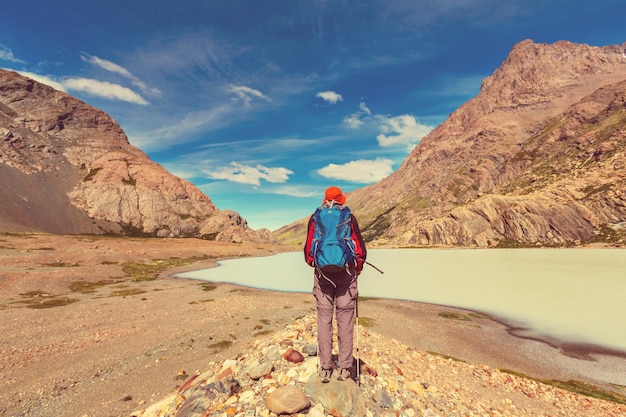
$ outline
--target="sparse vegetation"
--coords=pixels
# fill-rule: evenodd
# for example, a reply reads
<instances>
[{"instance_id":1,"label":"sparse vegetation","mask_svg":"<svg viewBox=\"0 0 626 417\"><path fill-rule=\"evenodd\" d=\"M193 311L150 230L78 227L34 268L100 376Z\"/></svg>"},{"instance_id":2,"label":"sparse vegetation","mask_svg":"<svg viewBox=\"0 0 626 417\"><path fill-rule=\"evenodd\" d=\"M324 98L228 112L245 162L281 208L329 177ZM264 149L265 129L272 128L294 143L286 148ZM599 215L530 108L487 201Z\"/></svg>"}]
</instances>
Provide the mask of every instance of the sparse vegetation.
<instances>
[{"instance_id":1,"label":"sparse vegetation","mask_svg":"<svg viewBox=\"0 0 626 417\"><path fill-rule=\"evenodd\" d=\"M367 317L358 317L358 321L360 326L366 327L370 327L374 326L375 322L375 320L371 318Z\"/></svg>"},{"instance_id":2,"label":"sparse vegetation","mask_svg":"<svg viewBox=\"0 0 626 417\"><path fill-rule=\"evenodd\" d=\"M375 217L373 221L361 229L362 235L365 242L371 241L383 235L386 230L390 227L391 223L391 219L390 215L392 211L397 207L395 205L384 212Z\"/></svg>"},{"instance_id":3,"label":"sparse vegetation","mask_svg":"<svg viewBox=\"0 0 626 417\"><path fill-rule=\"evenodd\" d=\"M607 224L603 224L600 228L596 233L596 234L593 238L586 241L583 243L602 243L611 244L616 246L620 246L626 244L626 230L621 229L621 230L616 229Z\"/></svg>"},{"instance_id":4,"label":"sparse vegetation","mask_svg":"<svg viewBox=\"0 0 626 417\"><path fill-rule=\"evenodd\" d=\"M499 240L495 246L497 248L507 249L534 248L567 248L576 246L576 242L572 241L567 241L559 243L555 242L554 243L548 242L525 242L517 241L508 238L504 238Z\"/></svg>"},{"instance_id":5,"label":"sparse vegetation","mask_svg":"<svg viewBox=\"0 0 626 417\"><path fill-rule=\"evenodd\" d=\"M23 293L18 294L23 297L31 298L38 297L46 297L51 295L41 290L34 290Z\"/></svg>"},{"instance_id":6,"label":"sparse vegetation","mask_svg":"<svg viewBox=\"0 0 626 417\"><path fill-rule=\"evenodd\" d=\"M532 248L537 247L537 243L522 242L507 238L503 238L499 240L498 240L495 247L498 248Z\"/></svg>"},{"instance_id":7,"label":"sparse vegetation","mask_svg":"<svg viewBox=\"0 0 626 417\"><path fill-rule=\"evenodd\" d=\"M18 301L12 304L20 304L27 308L38 309L50 308L68 305L78 301L78 299L56 296L40 290L35 290L19 294L19 295L27 299Z\"/></svg>"},{"instance_id":8,"label":"sparse vegetation","mask_svg":"<svg viewBox=\"0 0 626 417\"><path fill-rule=\"evenodd\" d=\"M120 224L122 231L125 236L145 238L156 237L157 230L153 231L155 232L149 233L145 232L141 227L136 226L132 224Z\"/></svg>"},{"instance_id":9,"label":"sparse vegetation","mask_svg":"<svg viewBox=\"0 0 626 417\"><path fill-rule=\"evenodd\" d=\"M166 270L174 267L186 265L207 258L201 257L193 257L184 259L173 257L175 258L161 259L153 260L149 262L139 263L129 262L122 265L122 270L131 281L148 281L157 279L162 272Z\"/></svg>"},{"instance_id":10,"label":"sparse vegetation","mask_svg":"<svg viewBox=\"0 0 626 417\"><path fill-rule=\"evenodd\" d=\"M205 240L214 241L217 237L220 232L211 232L213 233L203 234L199 238Z\"/></svg>"},{"instance_id":11,"label":"sparse vegetation","mask_svg":"<svg viewBox=\"0 0 626 417\"><path fill-rule=\"evenodd\" d=\"M208 283L204 283L199 285L203 292L204 291L206 292L215 290L217 287L216 285Z\"/></svg>"},{"instance_id":12,"label":"sparse vegetation","mask_svg":"<svg viewBox=\"0 0 626 417\"><path fill-rule=\"evenodd\" d=\"M540 382L566 390L584 395L590 397L622 404L626 404L626 396L621 395L612 391L608 391L584 382L572 380L565 381L553 380L540 380Z\"/></svg>"},{"instance_id":13,"label":"sparse vegetation","mask_svg":"<svg viewBox=\"0 0 626 417\"><path fill-rule=\"evenodd\" d=\"M99 288L109 285L121 282L117 280L101 280L96 282L82 281L75 281L70 284L69 288L71 292L79 292L84 294L96 292Z\"/></svg>"},{"instance_id":14,"label":"sparse vegetation","mask_svg":"<svg viewBox=\"0 0 626 417\"><path fill-rule=\"evenodd\" d=\"M516 371L514 371L507 369L498 369L502 372L526 379L534 380L541 383L590 397L622 404L626 404L626 397L615 392L606 390L601 388L581 381L571 380L565 381L550 379L542 379L534 378Z\"/></svg>"},{"instance_id":15,"label":"sparse vegetation","mask_svg":"<svg viewBox=\"0 0 626 417\"><path fill-rule=\"evenodd\" d=\"M490 319L490 317L481 313L471 312L466 315L466 314L457 313L453 312L440 312L437 316L447 319L462 321L472 321L472 318L477 319Z\"/></svg>"},{"instance_id":16,"label":"sparse vegetation","mask_svg":"<svg viewBox=\"0 0 626 417\"><path fill-rule=\"evenodd\" d=\"M24 233L6 232L2 232L0 235L7 236L16 237L20 238L29 239L34 238L34 234L32 233Z\"/></svg>"},{"instance_id":17,"label":"sparse vegetation","mask_svg":"<svg viewBox=\"0 0 626 417\"><path fill-rule=\"evenodd\" d=\"M586 197L589 197L595 194L599 194L600 193L604 194L605 193L613 188L613 186L611 183L607 183L599 186L593 186L591 185L583 188L581 191L586 194Z\"/></svg>"},{"instance_id":18,"label":"sparse vegetation","mask_svg":"<svg viewBox=\"0 0 626 417\"><path fill-rule=\"evenodd\" d=\"M54 298L43 300L33 300L24 302L27 308L35 309L39 309L50 308L68 305L78 301L78 299L69 298L63 297Z\"/></svg>"},{"instance_id":19,"label":"sparse vegetation","mask_svg":"<svg viewBox=\"0 0 626 417\"><path fill-rule=\"evenodd\" d=\"M458 358L447 355L432 351L428 351L426 352L434 356L440 357L445 359L452 360L458 362L465 363L467 362Z\"/></svg>"},{"instance_id":20,"label":"sparse vegetation","mask_svg":"<svg viewBox=\"0 0 626 417\"><path fill-rule=\"evenodd\" d=\"M146 291L142 289L138 288L125 288L127 289L122 289L114 291L108 295L110 296L108 297L123 297L140 294L145 293Z\"/></svg>"},{"instance_id":21,"label":"sparse vegetation","mask_svg":"<svg viewBox=\"0 0 626 417\"><path fill-rule=\"evenodd\" d=\"M212 353L216 353L226 349L230 347L233 343L233 341L225 340L221 340L221 341L211 344L207 346L212 352Z\"/></svg>"},{"instance_id":22,"label":"sparse vegetation","mask_svg":"<svg viewBox=\"0 0 626 417\"><path fill-rule=\"evenodd\" d=\"M440 317L453 320L464 321L472 321L471 318L466 315L458 313L450 312L441 312L437 315Z\"/></svg>"}]
</instances>

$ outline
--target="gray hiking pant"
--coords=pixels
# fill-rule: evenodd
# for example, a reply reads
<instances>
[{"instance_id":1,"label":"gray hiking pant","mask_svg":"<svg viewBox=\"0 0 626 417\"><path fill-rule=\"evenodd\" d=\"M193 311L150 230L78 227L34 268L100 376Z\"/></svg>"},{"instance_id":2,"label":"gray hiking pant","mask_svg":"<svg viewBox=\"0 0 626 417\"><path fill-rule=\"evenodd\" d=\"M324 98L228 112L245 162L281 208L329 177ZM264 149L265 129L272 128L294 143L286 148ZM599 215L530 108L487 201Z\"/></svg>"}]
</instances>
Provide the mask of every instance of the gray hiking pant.
<instances>
[{"instance_id":1,"label":"gray hiking pant","mask_svg":"<svg viewBox=\"0 0 626 417\"><path fill-rule=\"evenodd\" d=\"M354 322L356 301L358 294L356 272L351 275L346 271L341 271L337 273L322 273L316 269L314 276L314 283L313 294L316 300L318 336L318 354L322 368L327 369L332 368L333 322L333 312L336 314L338 345L338 364L340 368L351 369L353 364L353 340Z\"/></svg>"}]
</instances>

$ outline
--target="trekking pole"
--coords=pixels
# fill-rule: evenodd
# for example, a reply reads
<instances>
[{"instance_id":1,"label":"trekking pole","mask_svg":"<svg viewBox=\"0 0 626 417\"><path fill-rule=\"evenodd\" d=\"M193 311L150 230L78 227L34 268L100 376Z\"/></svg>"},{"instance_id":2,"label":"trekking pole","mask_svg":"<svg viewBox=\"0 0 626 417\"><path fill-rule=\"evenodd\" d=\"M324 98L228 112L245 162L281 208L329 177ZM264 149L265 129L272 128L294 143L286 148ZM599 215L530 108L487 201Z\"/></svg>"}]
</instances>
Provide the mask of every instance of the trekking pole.
<instances>
[{"instance_id":1,"label":"trekking pole","mask_svg":"<svg viewBox=\"0 0 626 417\"><path fill-rule=\"evenodd\" d=\"M357 381L357 385L360 386L360 367L359 344L359 325L358 302L358 297L357 295L355 304L356 326L356 369Z\"/></svg>"},{"instance_id":2,"label":"trekking pole","mask_svg":"<svg viewBox=\"0 0 626 417\"><path fill-rule=\"evenodd\" d=\"M384 272L380 269L371 263L366 261L363 261L367 264L379 272L379 273L384 274Z\"/></svg>"}]
</instances>

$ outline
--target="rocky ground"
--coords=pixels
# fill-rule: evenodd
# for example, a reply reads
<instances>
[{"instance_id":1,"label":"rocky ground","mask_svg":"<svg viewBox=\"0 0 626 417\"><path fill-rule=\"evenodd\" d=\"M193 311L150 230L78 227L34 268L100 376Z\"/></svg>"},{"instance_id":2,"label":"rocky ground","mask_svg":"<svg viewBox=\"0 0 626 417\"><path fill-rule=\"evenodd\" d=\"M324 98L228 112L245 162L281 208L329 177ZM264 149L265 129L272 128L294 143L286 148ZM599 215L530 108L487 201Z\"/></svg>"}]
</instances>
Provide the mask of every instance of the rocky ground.
<instances>
[{"instance_id":1,"label":"rocky ground","mask_svg":"<svg viewBox=\"0 0 626 417\"><path fill-rule=\"evenodd\" d=\"M416 350L393 339L386 338L365 329L360 332L359 371L353 373L352 380L338 381L336 371L328 384L321 383L317 374L315 314L301 318L278 333L256 342L252 348L232 359L217 363L211 363L204 373L192 376L179 390L160 402L133 413L133 417L250 416L268 416L286 414L313 417L340 416L423 417L452 416L514 416L519 417L558 416L594 416L613 417L624 416L626 406L586 397L482 365L473 365Z\"/></svg>"},{"instance_id":2,"label":"rocky ground","mask_svg":"<svg viewBox=\"0 0 626 417\"><path fill-rule=\"evenodd\" d=\"M204 382L216 377L226 365L237 375L251 359L287 339L298 349L313 336L311 320L314 309L311 294L273 292L171 277L175 272L212 266L218 258L267 255L284 249L277 246L224 244L193 239L147 239L76 236L2 234L0 242L0 416L129 416L171 397L192 375L205 374ZM427 415L427 410L438 415L515 415L616 416L626 414L624 406L568 393L527 378L516 377L496 369L508 369L534 378L583 381L625 396L624 358L606 355L579 357L541 342L516 338L500 323L481 316L453 308L391 300L362 300L359 306L361 329L360 355L380 376L363 375L364 393L369 401L385 399L384 391L396 405L390 409L410 415ZM243 390L230 400L228 411L238 416L265 412L262 395L288 381L279 372L289 373L294 382L311 372L310 368L290 371L279 364L272 382L251 399L248 392L243 399L256 405L237 408ZM325 412L313 406L308 413ZM201 386L203 378L197 377L195 386Z\"/></svg>"}]
</instances>

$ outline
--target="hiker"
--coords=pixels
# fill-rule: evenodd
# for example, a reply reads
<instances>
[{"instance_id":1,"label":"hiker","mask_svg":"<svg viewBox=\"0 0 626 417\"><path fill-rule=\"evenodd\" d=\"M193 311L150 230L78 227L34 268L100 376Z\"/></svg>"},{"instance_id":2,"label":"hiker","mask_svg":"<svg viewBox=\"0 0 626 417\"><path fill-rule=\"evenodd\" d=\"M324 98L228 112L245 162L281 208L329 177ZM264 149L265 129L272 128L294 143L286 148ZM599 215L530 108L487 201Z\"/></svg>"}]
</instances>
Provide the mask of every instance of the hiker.
<instances>
[{"instance_id":1,"label":"hiker","mask_svg":"<svg viewBox=\"0 0 626 417\"><path fill-rule=\"evenodd\" d=\"M338 343L338 361L339 371L337 379L343 381L351 377L353 365L353 333L356 303L358 294L357 279L362 270L367 255L365 245L356 219L345 204L346 198L341 189L334 186L326 189L322 204L309 219L304 254L306 263L315 268L313 294L316 300L318 335L318 355L320 362L319 375L323 383L329 382L333 371L332 354L333 316L335 311L336 316ZM343 247L343 259L334 266L327 266L328 258L334 256L331 252L338 247ZM325 223L331 221L324 218L326 213L333 213L345 219L340 221L336 220L334 226L329 226L331 230L324 234ZM324 240L335 238L335 248L330 250L323 257ZM345 237L336 237L343 226L345 226Z\"/></svg>"}]
</instances>

